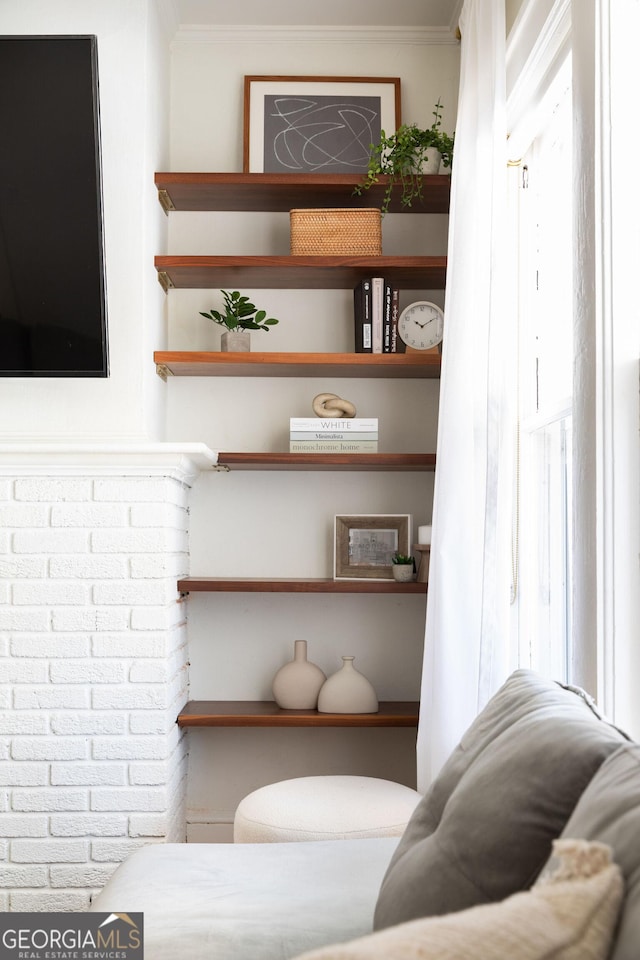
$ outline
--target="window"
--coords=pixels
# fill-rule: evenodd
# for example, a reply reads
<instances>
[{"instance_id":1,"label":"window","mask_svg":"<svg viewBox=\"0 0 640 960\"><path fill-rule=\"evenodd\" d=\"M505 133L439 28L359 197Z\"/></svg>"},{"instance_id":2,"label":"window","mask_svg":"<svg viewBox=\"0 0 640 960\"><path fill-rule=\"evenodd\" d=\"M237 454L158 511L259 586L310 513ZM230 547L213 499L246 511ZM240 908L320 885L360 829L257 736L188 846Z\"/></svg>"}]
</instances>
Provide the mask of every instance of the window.
<instances>
[{"instance_id":1,"label":"window","mask_svg":"<svg viewBox=\"0 0 640 960\"><path fill-rule=\"evenodd\" d=\"M519 449L516 533L516 600L519 662L554 678L570 680L571 649L572 481L573 285L572 142L570 60L559 73L537 134L516 171L519 254L518 312L519 334Z\"/></svg>"}]
</instances>

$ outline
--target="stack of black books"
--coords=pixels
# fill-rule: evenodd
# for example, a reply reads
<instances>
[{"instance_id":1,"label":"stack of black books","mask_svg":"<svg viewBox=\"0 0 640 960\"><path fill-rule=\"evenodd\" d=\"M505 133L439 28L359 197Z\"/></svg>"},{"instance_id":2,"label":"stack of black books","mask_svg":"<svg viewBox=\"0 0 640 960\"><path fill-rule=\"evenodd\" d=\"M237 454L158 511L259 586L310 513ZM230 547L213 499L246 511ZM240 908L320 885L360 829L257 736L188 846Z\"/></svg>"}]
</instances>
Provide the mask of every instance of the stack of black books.
<instances>
[{"instance_id":1,"label":"stack of black books","mask_svg":"<svg viewBox=\"0 0 640 960\"><path fill-rule=\"evenodd\" d=\"M389 281L382 277L373 277L361 280L354 288L354 328L356 353L389 353L404 352L404 344L398 336L397 327L399 312L399 292Z\"/></svg>"}]
</instances>

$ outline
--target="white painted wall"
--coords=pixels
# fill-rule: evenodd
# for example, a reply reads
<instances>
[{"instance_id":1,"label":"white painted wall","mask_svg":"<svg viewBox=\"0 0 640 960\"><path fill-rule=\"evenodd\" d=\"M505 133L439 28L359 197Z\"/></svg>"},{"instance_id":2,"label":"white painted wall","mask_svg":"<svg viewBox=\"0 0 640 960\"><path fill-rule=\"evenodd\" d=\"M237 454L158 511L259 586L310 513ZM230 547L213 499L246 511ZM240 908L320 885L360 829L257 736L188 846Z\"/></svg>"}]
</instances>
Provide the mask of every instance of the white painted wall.
<instances>
[{"instance_id":1,"label":"white painted wall","mask_svg":"<svg viewBox=\"0 0 640 960\"><path fill-rule=\"evenodd\" d=\"M2 733L2 798L0 910L83 910L122 858L142 843L185 839L186 742L174 719L187 696L187 633L175 581L188 567L188 487L199 470L188 468L184 448L142 441L163 435L165 389L155 374L151 350L165 344L164 296L155 278L152 259L167 228L153 185L153 171L167 163L169 39L155 0L7 0L0 5L1 34L97 35L98 47L107 288L111 378L0 378L0 729ZM212 462L206 451L194 448L204 465Z\"/></svg>"},{"instance_id":2,"label":"white painted wall","mask_svg":"<svg viewBox=\"0 0 640 960\"><path fill-rule=\"evenodd\" d=\"M150 353L165 341L163 295L151 263L166 226L153 189L153 171L168 162L168 34L159 19L159 5L149 0L83 0L5 0L0 6L0 32L4 34L43 34L97 35L98 46L108 327L111 375L107 379L39 378L4 378L0 380L0 440L69 439L160 439L165 393L156 377Z\"/></svg>"},{"instance_id":3,"label":"white painted wall","mask_svg":"<svg viewBox=\"0 0 640 960\"><path fill-rule=\"evenodd\" d=\"M322 37L283 40L263 29L257 37L221 31L194 34L174 44L169 66L169 37L158 16L164 5L150 0L9 0L0 6L0 30L6 34L94 34L98 36L105 233L111 377L101 380L3 378L0 382L0 441L74 441L195 440L231 450L286 448L288 416L309 413L313 394L330 388L355 401L361 414L380 416L383 450L435 450L437 383L315 380L176 380L165 385L156 377L151 358L154 348L217 348L219 335L197 312L213 305L211 291L175 291L165 298L157 281L152 259L155 253L287 252L287 216L177 214L166 220L157 201L152 175L157 170L239 170L241 166L242 77L246 73L388 74L403 78L403 118L428 125L436 98L445 103L445 126L451 128L456 109L458 46L431 44L365 29L347 42L325 28ZM419 599L303 597L239 597L190 601L191 696L267 696L271 677L291 653L294 639L306 635L313 656L328 673L339 666L340 653L352 653L384 697L417 698L425 608ZM193 491L191 506L191 573L224 574L226 556L232 573L331 576L333 514L410 512L417 524L429 520L432 485L430 474L203 474ZM413 731L337 731L199 731L191 734L190 839L215 839L217 822L228 825L239 797L261 782L312 771L368 772L414 782L414 732ZM351 349L351 292L249 291L282 321L263 346L269 349ZM446 253L445 217L389 217L384 224L385 251ZM423 294L442 300L441 292L415 291L407 300ZM2 550L8 553L13 542L7 533Z\"/></svg>"},{"instance_id":4,"label":"white painted wall","mask_svg":"<svg viewBox=\"0 0 640 960\"><path fill-rule=\"evenodd\" d=\"M444 128L454 128L459 62L457 45L385 42L379 32L359 39L310 32L296 42L268 29L258 35L206 30L172 44L171 170L239 171L242 167L243 74L400 75L403 119L429 125L434 102L440 97L445 107ZM424 629L424 601L419 598L237 594L192 596L188 602L192 698L270 698L271 677L292 654L294 639L308 639L310 657L329 674L340 666L340 655L352 653L383 699L418 699ZM233 472L202 475L191 498L191 573L203 575L331 576L334 514L410 513L418 525L431 517L432 474ZM323 379L229 379L170 379L166 386L168 406L167 440L202 440L215 450L287 450L289 416L310 415L313 395L329 390L354 401L361 416L379 416L381 450L414 452L435 450L439 382ZM334 772L372 774L415 783L415 731L241 730L191 730L188 812L190 840L228 839L234 808L245 793L263 783L299 775ZM352 350L352 291L245 290L281 322L270 333L253 335L261 350ZM168 252L177 254L288 253L289 215L179 213L170 215ZM170 349L218 349L220 330L197 314L221 303L220 291L173 291L168 296ZM394 216L384 219L383 252L446 254L446 216ZM405 293L402 305L423 296L443 302L442 291L413 291Z\"/></svg>"}]
</instances>

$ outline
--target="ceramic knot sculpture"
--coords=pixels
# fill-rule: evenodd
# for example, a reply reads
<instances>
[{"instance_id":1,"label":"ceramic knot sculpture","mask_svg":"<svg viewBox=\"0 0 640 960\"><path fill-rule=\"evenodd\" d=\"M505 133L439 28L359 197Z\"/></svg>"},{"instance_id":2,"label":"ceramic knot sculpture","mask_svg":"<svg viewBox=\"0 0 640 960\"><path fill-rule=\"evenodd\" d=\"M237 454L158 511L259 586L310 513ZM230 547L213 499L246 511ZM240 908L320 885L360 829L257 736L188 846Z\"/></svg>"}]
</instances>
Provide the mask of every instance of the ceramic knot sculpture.
<instances>
[{"instance_id":1,"label":"ceramic knot sculpture","mask_svg":"<svg viewBox=\"0 0 640 960\"><path fill-rule=\"evenodd\" d=\"M329 418L352 418L356 416L356 408L354 404L347 400L342 399L338 395L331 393L322 393L315 396L312 402L313 411L318 417Z\"/></svg>"}]
</instances>

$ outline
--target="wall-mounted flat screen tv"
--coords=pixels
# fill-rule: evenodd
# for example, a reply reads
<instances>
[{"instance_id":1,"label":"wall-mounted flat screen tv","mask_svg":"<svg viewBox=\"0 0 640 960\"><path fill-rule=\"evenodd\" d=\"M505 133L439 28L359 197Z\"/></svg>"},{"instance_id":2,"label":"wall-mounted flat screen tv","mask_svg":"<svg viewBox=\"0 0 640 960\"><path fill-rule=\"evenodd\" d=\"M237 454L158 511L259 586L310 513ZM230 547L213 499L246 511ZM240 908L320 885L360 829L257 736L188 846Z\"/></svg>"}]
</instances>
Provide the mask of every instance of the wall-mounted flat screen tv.
<instances>
[{"instance_id":1,"label":"wall-mounted flat screen tv","mask_svg":"<svg viewBox=\"0 0 640 960\"><path fill-rule=\"evenodd\" d=\"M6 377L107 377L108 367L99 124L97 42L93 36L0 36L0 375Z\"/></svg>"}]
</instances>

